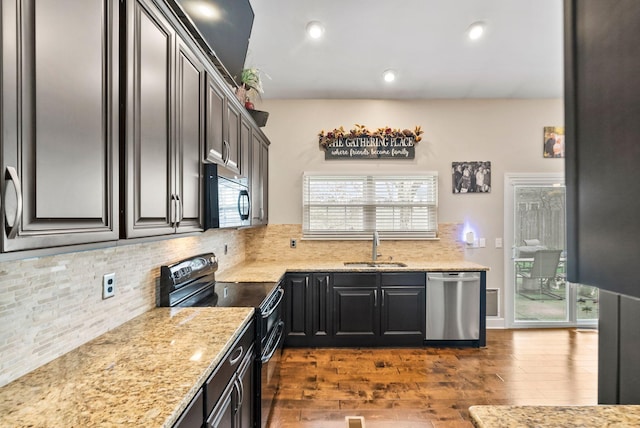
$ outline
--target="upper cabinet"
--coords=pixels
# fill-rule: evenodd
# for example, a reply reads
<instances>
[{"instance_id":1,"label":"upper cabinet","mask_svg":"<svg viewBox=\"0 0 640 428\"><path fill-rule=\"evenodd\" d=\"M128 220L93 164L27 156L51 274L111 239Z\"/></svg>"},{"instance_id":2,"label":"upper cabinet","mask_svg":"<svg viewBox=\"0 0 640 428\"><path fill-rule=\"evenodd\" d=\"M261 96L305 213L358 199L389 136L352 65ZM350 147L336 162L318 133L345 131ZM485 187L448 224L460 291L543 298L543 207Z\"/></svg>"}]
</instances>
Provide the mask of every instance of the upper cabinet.
<instances>
[{"instance_id":1,"label":"upper cabinet","mask_svg":"<svg viewBox=\"0 0 640 428\"><path fill-rule=\"evenodd\" d=\"M266 225L268 222L268 177L269 149L268 142L264 139L259 131L253 130L251 141L251 155L250 159L251 169L250 173L251 181L251 225Z\"/></svg>"},{"instance_id":2,"label":"upper cabinet","mask_svg":"<svg viewBox=\"0 0 640 428\"><path fill-rule=\"evenodd\" d=\"M2 123L2 251L11 251L113 240L118 239L118 57L118 2L110 0L61 0L54 2L25 0L19 1L3 1L1 5L2 51L1 111Z\"/></svg>"},{"instance_id":3,"label":"upper cabinet","mask_svg":"<svg viewBox=\"0 0 640 428\"><path fill-rule=\"evenodd\" d=\"M216 163L232 175L244 175L241 163L242 157L242 151L240 135L241 117L240 109L232 99L222 89L223 85L216 76L209 74L207 78L206 123L206 146L205 161Z\"/></svg>"},{"instance_id":4,"label":"upper cabinet","mask_svg":"<svg viewBox=\"0 0 640 428\"><path fill-rule=\"evenodd\" d=\"M153 0L61 0L57 1L15 0L0 3L1 44L0 61L1 175L0 190L1 252L9 252L196 231L203 231L203 161L219 163L223 174L248 178L252 170L250 141L255 133L259 134L258 147L267 147L264 138L201 48L165 2ZM261 177L256 184L257 206L264 205L266 184ZM267 155L258 153L257 173L265 177ZM266 221L266 210L257 211Z\"/></svg>"},{"instance_id":5,"label":"upper cabinet","mask_svg":"<svg viewBox=\"0 0 640 428\"><path fill-rule=\"evenodd\" d=\"M640 3L636 0L611 0L605 1L565 0L565 104L567 212L567 279L572 282L591 285L630 296L640 297L635 258L640 252L640 243L632 237L640 234L640 201L621 180L637 175L640 153L640 120L639 92L640 46L637 39L637 30L640 25Z\"/></svg>"},{"instance_id":6,"label":"upper cabinet","mask_svg":"<svg viewBox=\"0 0 640 428\"><path fill-rule=\"evenodd\" d=\"M181 40L172 26L150 0L136 0L127 3L127 26L126 67L127 73L126 112L125 171L126 180L125 237L135 237L168 234L177 232L202 230L201 186L202 182L201 155L204 137L204 66Z\"/></svg>"}]
</instances>

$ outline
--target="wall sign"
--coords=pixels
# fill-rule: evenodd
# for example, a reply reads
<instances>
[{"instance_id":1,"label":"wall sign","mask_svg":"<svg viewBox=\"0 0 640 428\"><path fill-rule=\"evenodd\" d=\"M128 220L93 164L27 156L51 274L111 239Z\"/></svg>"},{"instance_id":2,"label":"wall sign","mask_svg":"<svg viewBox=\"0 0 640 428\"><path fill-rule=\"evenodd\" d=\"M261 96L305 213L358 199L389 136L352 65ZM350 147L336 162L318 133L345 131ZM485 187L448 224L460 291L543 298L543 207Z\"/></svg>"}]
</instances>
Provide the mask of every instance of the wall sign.
<instances>
[{"instance_id":1,"label":"wall sign","mask_svg":"<svg viewBox=\"0 0 640 428\"><path fill-rule=\"evenodd\" d=\"M342 126L328 132L322 131L318 134L320 147L325 151L325 160L344 159L415 159L415 144L421 140L422 131L418 125L414 131L408 130L392 129L388 127L378 129L372 132L362 125L355 124L355 129L346 132Z\"/></svg>"}]
</instances>

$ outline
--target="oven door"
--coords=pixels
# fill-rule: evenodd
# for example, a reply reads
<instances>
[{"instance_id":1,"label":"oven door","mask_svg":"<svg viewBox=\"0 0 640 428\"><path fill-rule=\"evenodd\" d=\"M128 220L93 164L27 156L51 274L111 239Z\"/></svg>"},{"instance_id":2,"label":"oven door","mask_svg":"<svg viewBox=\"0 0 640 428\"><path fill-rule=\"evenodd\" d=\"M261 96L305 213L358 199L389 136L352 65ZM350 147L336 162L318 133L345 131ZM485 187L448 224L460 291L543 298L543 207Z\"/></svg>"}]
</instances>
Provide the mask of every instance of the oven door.
<instances>
[{"instance_id":1,"label":"oven door","mask_svg":"<svg viewBox=\"0 0 640 428\"><path fill-rule=\"evenodd\" d=\"M259 403L260 421L260 427L265 428L269 426L269 418L273 403L279 387L280 379L280 368L282 349L284 341L284 322L280 319L266 339L260 357L261 372L260 381L260 386L261 398Z\"/></svg>"}]
</instances>

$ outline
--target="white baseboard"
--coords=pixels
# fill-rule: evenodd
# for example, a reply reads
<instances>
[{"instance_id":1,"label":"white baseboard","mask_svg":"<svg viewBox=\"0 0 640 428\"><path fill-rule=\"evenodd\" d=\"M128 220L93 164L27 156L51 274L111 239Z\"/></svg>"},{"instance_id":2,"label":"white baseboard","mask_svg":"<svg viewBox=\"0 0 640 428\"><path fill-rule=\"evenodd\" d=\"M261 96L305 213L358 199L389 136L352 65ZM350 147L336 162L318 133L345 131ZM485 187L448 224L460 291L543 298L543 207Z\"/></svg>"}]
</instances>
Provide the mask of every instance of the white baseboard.
<instances>
[{"instance_id":1,"label":"white baseboard","mask_svg":"<svg viewBox=\"0 0 640 428\"><path fill-rule=\"evenodd\" d=\"M486 328L489 329L505 329L505 320L504 318L494 317L487 317L486 320Z\"/></svg>"}]
</instances>

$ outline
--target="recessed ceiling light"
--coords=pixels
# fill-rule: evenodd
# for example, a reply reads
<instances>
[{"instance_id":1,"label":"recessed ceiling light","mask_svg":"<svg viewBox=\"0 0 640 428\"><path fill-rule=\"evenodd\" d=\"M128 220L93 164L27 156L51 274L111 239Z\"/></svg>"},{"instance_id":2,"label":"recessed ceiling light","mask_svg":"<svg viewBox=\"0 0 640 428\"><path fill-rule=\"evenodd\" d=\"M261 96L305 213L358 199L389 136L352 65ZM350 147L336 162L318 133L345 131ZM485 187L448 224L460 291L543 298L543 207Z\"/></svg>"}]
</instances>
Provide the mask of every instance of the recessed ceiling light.
<instances>
[{"instance_id":1,"label":"recessed ceiling light","mask_svg":"<svg viewBox=\"0 0 640 428\"><path fill-rule=\"evenodd\" d=\"M467 32L468 36L471 40L476 40L480 38L483 34L485 29L485 23L481 22L476 22L472 24L468 28Z\"/></svg>"},{"instance_id":2,"label":"recessed ceiling light","mask_svg":"<svg viewBox=\"0 0 640 428\"><path fill-rule=\"evenodd\" d=\"M307 24L306 29L307 33L310 37L314 39L318 39L322 37L324 33L324 27L321 22L316 21L312 21Z\"/></svg>"},{"instance_id":3,"label":"recessed ceiling light","mask_svg":"<svg viewBox=\"0 0 640 428\"><path fill-rule=\"evenodd\" d=\"M384 81L388 83L392 82L396 79L397 75L397 74L394 70L388 69L383 72L383 77Z\"/></svg>"},{"instance_id":4,"label":"recessed ceiling light","mask_svg":"<svg viewBox=\"0 0 640 428\"><path fill-rule=\"evenodd\" d=\"M212 21L216 21L220 20L222 16L219 8L214 4L208 2L202 1L192 1L184 4L185 9L190 13L203 19L207 19Z\"/></svg>"}]
</instances>

